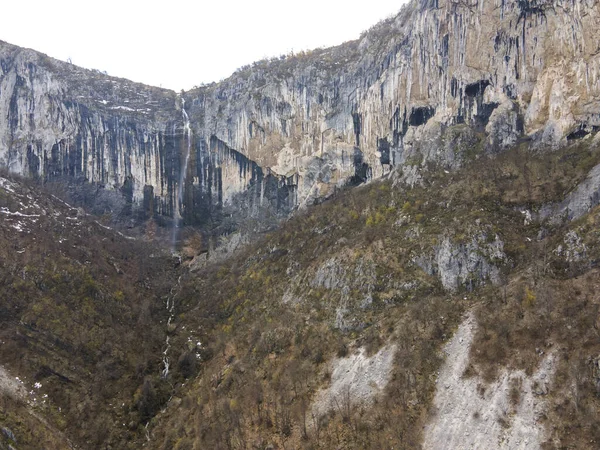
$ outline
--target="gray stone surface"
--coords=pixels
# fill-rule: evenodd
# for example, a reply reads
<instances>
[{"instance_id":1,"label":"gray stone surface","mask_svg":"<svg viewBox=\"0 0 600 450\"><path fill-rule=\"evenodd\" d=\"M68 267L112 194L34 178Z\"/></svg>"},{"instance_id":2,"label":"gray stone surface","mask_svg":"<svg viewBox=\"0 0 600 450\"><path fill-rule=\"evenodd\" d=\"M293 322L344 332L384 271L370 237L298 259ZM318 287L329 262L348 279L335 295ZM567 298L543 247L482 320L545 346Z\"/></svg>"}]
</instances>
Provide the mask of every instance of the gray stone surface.
<instances>
[{"instance_id":1,"label":"gray stone surface","mask_svg":"<svg viewBox=\"0 0 600 450\"><path fill-rule=\"evenodd\" d=\"M465 243L454 243L448 236L441 238L441 243L436 247L434 256L424 254L415 256L412 261L428 274L437 276L445 289L449 291L456 291L461 285L470 289L488 280L494 283L500 282L500 274L498 266L507 259L503 248L503 241L496 235L491 241L486 233L476 233Z\"/></svg>"},{"instance_id":2,"label":"gray stone surface","mask_svg":"<svg viewBox=\"0 0 600 450\"><path fill-rule=\"evenodd\" d=\"M12 376L0 365L0 390L3 394L7 395L16 399L26 399L27 395L27 391L22 380L17 377Z\"/></svg>"},{"instance_id":3,"label":"gray stone surface","mask_svg":"<svg viewBox=\"0 0 600 450\"><path fill-rule=\"evenodd\" d=\"M396 349L396 345L386 345L375 354L371 356L367 356L364 348L359 349L357 353L348 356L344 358L336 358L330 363L331 369L331 380L329 385L317 392L312 408L313 413L318 416L325 414L332 409L337 412L363 405L367 405L373 401L376 395L382 392L389 380Z\"/></svg>"},{"instance_id":4,"label":"gray stone surface","mask_svg":"<svg viewBox=\"0 0 600 450\"><path fill-rule=\"evenodd\" d=\"M464 374L469 362L469 352L477 325L473 315L468 315L444 349L446 360L438 376L434 404L434 410L424 433L423 450L444 450L465 449L493 450L500 449L540 449L545 436L541 418L545 407L543 395L548 392L555 365L553 353L549 353L541 360L537 371L530 378L522 371L503 370L498 379L488 385L477 377L466 378ZM513 385L518 386L520 394L516 404L510 402L510 390Z\"/></svg>"},{"instance_id":5,"label":"gray stone surface","mask_svg":"<svg viewBox=\"0 0 600 450\"><path fill-rule=\"evenodd\" d=\"M535 148L552 148L565 144L568 136L578 138L600 127L600 61L596 31L600 26L600 6L595 0L548 0L535 7L519 0L441 0L426 2L413 0L395 16L373 27L358 40L335 47L259 62L239 70L228 79L183 93L191 127L190 136L185 136L181 110L183 103L174 92L142 85L79 68L35 52L0 42L0 115L0 164L18 173L53 178L66 176L99 184L110 190L120 192L136 205L172 216L179 207L176 200L184 150L191 138L192 155L185 179L182 213L187 223L204 221L225 207L253 210L266 204L285 216L292 208L331 194L338 186L380 177L398 167L409 185L419 181L421 169L432 161L451 169L482 153L500 151L527 136ZM571 198L570 211L588 208L588 190Z\"/></svg>"},{"instance_id":6,"label":"gray stone surface","mask_svg":"<svg viewBox=\"0 0 600 450\"><path fill-rule=\"evenodd\" d=\"M540 212L540 217L556 223L565 220L573 220L577 219L585 214L600 203L600 165L596 165L589 173L583 182L580 183L561 203L557 204L546 205Z\"/></svg>"}]
</instances>

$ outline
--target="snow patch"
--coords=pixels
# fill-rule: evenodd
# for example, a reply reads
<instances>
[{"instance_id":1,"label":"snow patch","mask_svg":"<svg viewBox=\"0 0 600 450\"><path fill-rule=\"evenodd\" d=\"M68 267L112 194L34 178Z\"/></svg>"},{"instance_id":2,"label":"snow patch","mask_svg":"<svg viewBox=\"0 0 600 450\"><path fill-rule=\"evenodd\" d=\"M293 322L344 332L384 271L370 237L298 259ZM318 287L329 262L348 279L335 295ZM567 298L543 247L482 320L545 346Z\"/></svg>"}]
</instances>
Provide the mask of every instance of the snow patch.
<instances>
[{"instance_id":1,"label":"snow patch","mask_svg":"<svg viewBox=\"0 0 600 450\"><path fill-rule=\"evenodd\" d=\"M77 209L62 199L52 194L50 194L51 197L59 202L72 209Z\"/></svg>"},{"instance_id":2,"label":"snow patch","mask_svg":"<svg viewBox=\"0 0 600 450\"><path fill-rule=\"evenodd\" d=\"M114 110L118 110L131 111L135 112L136 111L134 108L123 106L114 106L116 107L111 107L108 109Z\"/></svg>"},{"instance_id":3,"label":"snow patch","mask_svg":"<svg viewBox=\"0 0 600 450\"><path fill-rule=\"evenodd\" d=\"M128 240L136 240L136 238L131 236L128 236L124 234L119 231L115 230L112 228L104 225L97 221L93 221L102 228L109 230L124 238ZM75 219L77 218L72 218Z\"/></svg>"},{"instance_id":4,"label":"snow patch","mask_svg":"<svg viewBox=\"0 0 600 450\"><path fill-rule=\"evenodd\" d=\"M25 214L22 213L17 211L16 212L12 212L7 208L4 207L0 208L0 213L3 214L14 216L30 218L37 218L41 216L39 214L35 214L31 215Z\"/></svg>"},{"instance_id":5,"label":"snow patch","mask_svg":"<svg viewBox=\"0 0 600 450\"><path fill-rule=\"evenodd\" d=\"M543 414L544 406L543 396L548 390L548 386L555 369L555 358L551 352L542 361L536 373L529 378L523 371L503 371L496 381L487 386L479 377L464 378L463 375L469 363L469 354L477 323L471 313L463 322L444 350L446 361L439 375L434 401L434 414L425 430L423 449L478 449L482 450L503 449L539 449L544 439L544 429L538 418ZM513 386L519 386L520 395L516 404L511 404L510 393Z\"/></svg>"},{"instance_id":6,"label":"snow patch","mask_svg":"<svg viewBox=\"0 0 600 450\"><path fill-rule=\"evenodd\" d=\"M22 232L24 231L23 224L19 222L16 223L11 225L11 227L17 231Z\"/></svg>"},{"instance_id":7,"label":"snow patch","mask_svg":"<svg viewBox=\"0 0 600 450\"><path fill-rule=\"evenodd\" d=\"M0 187L4 189L9 192L14 193L15 191L15 185L7 179L0 177Z\"/></svg>"}]
</instances>

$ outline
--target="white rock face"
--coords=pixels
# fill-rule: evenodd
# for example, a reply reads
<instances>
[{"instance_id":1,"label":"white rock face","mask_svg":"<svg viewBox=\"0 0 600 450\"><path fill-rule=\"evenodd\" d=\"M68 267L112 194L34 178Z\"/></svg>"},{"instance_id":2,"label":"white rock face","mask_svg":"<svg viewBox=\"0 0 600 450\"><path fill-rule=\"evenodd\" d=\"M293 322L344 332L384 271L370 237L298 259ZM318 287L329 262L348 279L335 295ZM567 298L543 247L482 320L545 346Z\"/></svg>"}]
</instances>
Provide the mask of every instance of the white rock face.
<instances>
[{"instance_id":1,"label":"white rock face","mask_svg":"<svg viewBox=\"0 0 600 450\"><path fill-rule=\"evenodd\" d=\"M253 190L249 207L270 201L285 210L288 204L296 205L296 197L277 195L287 181L271 177L257 165L216 137L195 133L188 129L182 109L185 102L172 91L150 87L83 69L55 60L39 53L0 42L0 118L0 166L18 174L50 180L68 179L72 181L93 183L107 190L121 192L128 202L151 209L160 214L177 215L179 187L183 179L183 211L178 211L185 219L206 220L214 208L231 206L238 194ZM184 164L190 148L189 165Z\"/></svg>"},{"instance_id":2,"label":"white rock face","mask_svg":"<svg viewBox=\"0 0 600 450\"><path fill-rule=\"evenodd\" d=\"M17 173L48 178L65 175L104 185L111 189L119 189L129 181L133 188L133 199L142 202L144 185L154 185L159 196L168 197L161 160L161 143L169 125L166 120L153 121L150 114L155 114L156 106L146 105L139 98L149 97L152 89L121 80L123 86L115 87L116 80L105 80L103 75L94 74L93 83L85 78L91 78L93 73L56 61L35 52L0 43L0 114L4 119L0 121L0 164ZM126 110L121 110L117 102L130 104L126 96L139 99ZM132 92L114 93L119 89Z\"/></svg>"},{"instance_id":3,"label":"white rock face","mask_svg":"<svg viewBox=\"0 0 600 450\"><path fill-rule=\"evenodd\" d=\"M387 384L390 376L396 349L396 345L387 345L370 357L366 356L364 348L359 349L358 353L342 358L335 359L331 364L332 371L330 385L317 393L312 409L317 416L325 414L331 410L345 410L349 407L353 408L360 405L367 405L373 400L375 396L383 390Z\"/></svg>"},{"instance_id":4,"label":"white rock face","mask_svg":"<svg viewBox=\"0 0 600 450\"><path fill-rule=\"evenodd\" d=\"M22 400L27 398L27 390L23 382L17 377L12 376L0 365L0 393L7 395L15 399Z\"/></svg>"},{"instance_id":5,"label":"white rock face","mask_svg":"<svg viewBox=\"0 0 600 450\"><path fill-rule=\"evenodd\" d=\"M549 218L551 222L559 222L562 220L574 220L589 212L592 208L600 204L600 165L597 165L590 171L585 180L581 183L559 204L554 204L544 207L540 213L541 219Z\"/></svg>"},{"instance_id":6,"label":"white rock face","mask_svg":"<svg viewBox=\"0 0 600 450\"><path fill-rule=\"evenodd\" d=\"M564 245L560 244L554 251L557 255L563 257L567 263L574 263L584 261L587 257L587 247L575 230L570 230L565 234L563 241Z\"/></svg>"},{"instance_id":7,"label":"white rock face","mask_svg":"<svg viewBox=\"0 0 600 450\"><path fill-rule=\"evenodd\" d=\"M550 353L542 360L536 373L529 378L523 371L503 371L496 381L488 385L476 377L470 378L462 377L469 363L469 353L476 327L475 319L470 314L463 322L444 350L446 360L438 378L434 404L434 411L424 433L423 450L478 449L482 450L511 449L539 449L544 440L544 431L540 418L544 410L543 394L547 393L554 370L554 357ZM518 386L520 393L517 404L511 404L510 394L512 386Z\"/></svg>"}]
</instances>

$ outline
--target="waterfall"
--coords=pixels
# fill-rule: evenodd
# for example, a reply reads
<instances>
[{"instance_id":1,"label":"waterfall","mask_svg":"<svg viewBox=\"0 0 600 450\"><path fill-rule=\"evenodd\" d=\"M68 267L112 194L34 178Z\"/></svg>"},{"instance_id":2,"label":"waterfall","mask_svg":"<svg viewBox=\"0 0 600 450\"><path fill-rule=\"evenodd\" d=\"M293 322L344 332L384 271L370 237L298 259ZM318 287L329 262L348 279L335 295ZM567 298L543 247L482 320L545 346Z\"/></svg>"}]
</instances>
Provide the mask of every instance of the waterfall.
<instances>
[{"instance_id":1,"label":"waterfall","mask_svg":"<svg viewBox=\"0 0 600 450\"><path fill-rule=\"evenodd\" d=\"M189 117L185 108L185 99L180 95L182 113L184 129L184 139L186 143L186 149L184 161L180 168L180 175L176 193L176 202L173 216L174 220L172 239L172 249L175 254L176 244L183 217L182 215L183 207L183 198L185 181L187 173L187 169L191 152L192 140L190 122Z\"/></svg>"},{"instance_id":2,"label":"waterfall","mask_svg":"<svg viewBox=\"0 0 600 450\"><path fill-rule=\"evenodd\" d=\"M170 363L168 355L171 346L169 333L171 324L174 318L175 298L178 290L181 286L181 275L178 279L176 284L172 287L166 300L166 308L169 314L167 322L167 334L165 343L165 347L162 353L163 354L162 363L161 378L166 379L169 374Z\"/></svg>"},{"instance_id":3,"label":"waterfall","mask_svg":"<svg viewBox=\"0 0 600 450\"><path fill-rule=\"evenodd\" d=\"M184 137L186 151L183 163L180 167L180 174L176 194L176 202L173 215L172 248L173 253L176 254L176 245L180 227L183 219L181 212L183 209L183 201L184 187L191 150L192 142L191 130L189 117L185 108L185 99L180 95L183 123ZM163 352L161 376L165 380L169 374L170 363L168 355L171 346L168 332L174 317L175 297L175 288L180 285L181 278L179 278L177 285L173 287L166 301L166 308L169 314L167 325L167 335L165 344L165 348Z\"/></svg>"},{"instance_id":4,"label":"waterfall","mask_svg":"<svg viewBox=\"0 0 600 450\"><path fill-rule=\"evenodd\" d=\"M161 376L164 380L168 377L170 364L169 361L168 352L170 348L169 336L167 336L166 339L166 346L164 351L163 352L163 369L161 372Z\"/></svg>"}]
</instances>

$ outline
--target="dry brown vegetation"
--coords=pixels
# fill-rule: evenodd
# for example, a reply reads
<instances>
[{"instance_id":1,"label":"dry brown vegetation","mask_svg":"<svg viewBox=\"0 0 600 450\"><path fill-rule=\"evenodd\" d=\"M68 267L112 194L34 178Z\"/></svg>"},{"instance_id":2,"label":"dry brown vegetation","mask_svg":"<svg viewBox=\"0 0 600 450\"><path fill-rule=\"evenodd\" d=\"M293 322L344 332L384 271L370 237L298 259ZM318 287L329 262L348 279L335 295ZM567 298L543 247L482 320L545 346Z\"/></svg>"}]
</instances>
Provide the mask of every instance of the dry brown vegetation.
<instances>
[{"instance_id":1,"label":"dry brown vegetation","mask_svg":"<svg viewBox=\"0 0 600 450\"><path fill-rule=\"evenodd\" d=\"M195 448L204 444L216 448L264 448L271 444L283 448L413 448L418 445L434 389L434 379L440 363L437 352L467 307L477 305L481 324L475 347L474 368L491 381L501 366L517 367L532 371L546 342L546 331L567 315L579 325L569 308L581 308L582 320L590 312L563 296L563 306L551 301L571 277L589 269L571 263L566 273L563 262L551 252L566 230L560 226L547 230L548 238L538 242L539 224L523 225L523 215L514 206L533 208L563 198L568 188L549 190L547 186L581 179L598 160L598 151L579 145L550 156L526 153L520 148L494 158L478 158L471 166L452 175L431 168L428 185L407 190L394 188L387 181L339 194L335 199L302 213L231 260L203 272L185 288L195 291L196 301L180 305L185 312L181 323L214 330L208 334L211 360L198 366L199 376L181 392L177 408L167 409L166 416L158 418L154 434L159 448ZM444 294L437 278L429 276L411 262L414 256L434 249L442 235L450 235L454 241L468 240L473 224L501 236L510 260L503 270L502 286L483 286L473 293ZM317 389L328 383L329 360L364 346L373 352L388 341L400 344L393 375L386 392L369 410L347 399L321 420L311 416L309 406ZM333 255L341 255L340 263L352 267L360 260L374 261L376 277L370 305L359 307L364 291L350 291L352 323L345 331L333 325L341 291L311 284L317 268ZM281 301L295 280L300 280L289 304ZM539 313L552 303L555 318ZM398 289L398 279L411 283L408 290ZM554 437L562 443L564 430L558 427ZM572 338L568 335L556 335L555 342ZM218 439L225 433L231 440ZM535 244L526 245L528 236ZM564 168L565 156L571 162Z\"/></svg>"},{"instance_id":2,"label":"dry brown vegetation","mask_svg":"<svg viewBox=\"0 0 600 450\"><path fill-rule=\"evenodd\" d=\"M598 319L600 308L600 275L597 268L591 268L590 261L596 260L600 249L596 225L600 219L600 208L596 208L584 219L570 226L582 233L582 221L589 226L586 236L590 260L568 264L552 251L557 246L557 239L533 243L531 253L536 259L527 272L512 275L505 286L497 289L489 288L477 310L479 327L471 352L472 367L488 380L494 379L503 367L522 369L529 374L533 373L546 354L552 352L558 355L557 367L549 397L546 423L549 436L544 448L595 448L600 441L600 429L597 422L600 405L600 374L598 367L600 352L600 335Z\"/></svg>"},{"instance_id":3,"label":"dry brown vegetation","mask_svg":"<svg viewBox=\"0 0 600 450\"><path fill-rule=\"evenodd\" d=\"M137 439L144 424L144 407L150 409L153 415L170 394L171 386L155 381L157 393L152 404L135 401L135 391L143 387L145 378L158 380L161 350L164 343L166 314L163 301L176 279L172 263L146 244L130 240L97 224L92 217L83 217L80 212L49 196L26 180L16 181L16 195L0 188L0 206L11 211L40 216L25 220L20 232L5 215L0 227L0 362L14 374L18 374L32 393L27 399L31 406L18 400L17 405L4 410L2 423L16 433L19 448L39 448L39 441L46 447L65 448L61 431L76 444L97 447L111 442L123 449L123 442ZM37 417L48 423L46 431L36 423ZM39 389L32 387L36 382L43 386Z\"/></svg>"},{"instance_id":4,"label":"dry brown vegetation","mask_svg":"<svg viewBox=\"0 0 600 450\"><path fill-rule=\"evenodd\" d=\"M598 149L583 143L554 153L536 154L520 148L493 157L479 156L465 168L449 174L429 162L425 185L410 188L395 185L389 180L343 191L326 202L302 212L231 257L190 274L167 258L151 258L148 244L132 242L87 223L79 241L63 248L50 238L34 243L30 235L18 236L3 228L2 252L5 256L26 244L30 250L3 263L3 313L8 327L1 337L11 344L0 352L2 362L34 378L44 366L53 369L43 381L70 420L85 418L85 428L74 430L55 412L43 411L49 421L75 441L96 446L108 444L137 449L148 433L150 447L170 449L316 448L418 448L435 389L435 377L442 361L438 353L467 309L475 308L479 324L468 375L478 373L491 382L504 366L533 372L545 352L555 351L559 361L554 383L546 395L550 406L545 420L550 448L584 448L597 440L599 368L597 270L599 209L570 224L524 223L521 208L535 211L546 203L560 201L600 160ZM331 360L365 348L372 355L389 342L397 346L391 381L372 406L359 405L351 395L342 396L329 413L317 418L311 407L316 392L331 381ZM475 277L452 294L444 291L436 273L427 273L415 262L418 257L434 254L444 236L459 246L481 234L502 239L507 257L501 267L500 285L493 286ZM583 259L568 262L556 249L570 229L576 231L587 248ZM170 336L171 373L166 381L160 378L160 359L166 333ZM206 249L201 236L187 229L187 256ZM175 317L168 329L163 302L167 297L175 301ZM512 386L511 401L519 402L518 386ZM56 373L78 381L66 383ZM48 236L57 236L48 223ZM73 371L72 360L82 369Z\"/></svg>"}]
</instances>

